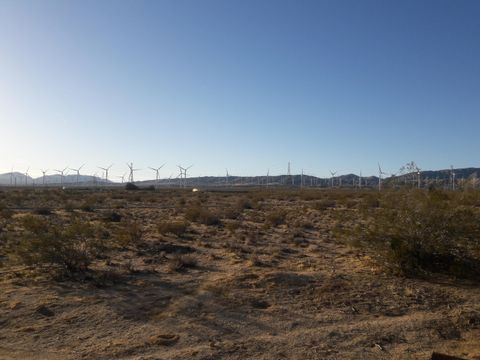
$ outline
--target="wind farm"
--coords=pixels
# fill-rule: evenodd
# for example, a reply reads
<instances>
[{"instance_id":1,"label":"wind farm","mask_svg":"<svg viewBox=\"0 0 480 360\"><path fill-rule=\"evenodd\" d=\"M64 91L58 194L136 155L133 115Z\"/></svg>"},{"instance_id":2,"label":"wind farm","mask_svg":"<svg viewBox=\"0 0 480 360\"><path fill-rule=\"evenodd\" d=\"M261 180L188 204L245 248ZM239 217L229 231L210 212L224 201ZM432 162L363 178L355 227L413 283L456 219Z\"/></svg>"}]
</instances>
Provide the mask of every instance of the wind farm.
<instances>
[{"instance_id":1,"label":"wind farm","mask_svg":"<svg viewBox=\"0 0 480 360\"><path fill-rule=\"evenodd\" d=\"M301 0L220 1L216 0L107 1L1 0L0 13L0 360L350 360L480 360L480 158L477 147L480 124L480 2L469 0Z\"/></svg>"}]
</instances>

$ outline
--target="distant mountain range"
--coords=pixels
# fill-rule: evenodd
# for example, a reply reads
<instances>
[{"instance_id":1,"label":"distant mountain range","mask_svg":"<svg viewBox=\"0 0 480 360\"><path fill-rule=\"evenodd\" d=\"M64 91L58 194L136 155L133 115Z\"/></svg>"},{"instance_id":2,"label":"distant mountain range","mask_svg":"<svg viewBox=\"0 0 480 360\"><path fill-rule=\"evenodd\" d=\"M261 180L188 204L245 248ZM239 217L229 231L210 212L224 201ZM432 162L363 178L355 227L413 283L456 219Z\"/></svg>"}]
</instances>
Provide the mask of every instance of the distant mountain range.
<instances>
[{"instance_id":1,"label":"distant mountain range","mask_svg":"<svg viewBox=\"0 0 480 360\"><path fill-rule=\"evenodd\" d=\"M360 176L356 174L349 174L326 178L322 178L309 175L298 175L254 176L222 176L189 177L185 180L179 178L158 180L158 184L155 180L138 181L134 183L141 186L181 186L185 184L188 186L207 187L234 186L236 187L245 186L307 186L326 187L331 186L340 187L358 187L360 182ZM43 186L43 184L50 186L95 186L100 185L121 186L121 183L109 181L99 177L82 175L78 176L74 174L62 176L58 174L34 178L18 172L0 174L0 186ZM434 184L441 186L446 186L452 182L452 169L434 170L420 171L420 183L422 187ZM418 186L418 173L413 172L404 174L394 175L382 174L382 181L385 186L398 185ZM455 183L460 185L470 182L476 185L477 179L480 174L480 168L453 169ZM361 176L361 185L368 187L378 186L379 176Z\"/></svg>"},{"instance_id":2,"label":"distant mountain range","mask_svg":"<svg viewBox=\"0 0 480 360\"><path fill-rule=\"evenodd\" d=\"M43 185L44 183L47 185L60 185L64 184L67 185L80 184L85 186L90 184L91 185L102 183L105 184L106 180L98 177L82 175L78 176L73 174L69 175L62 176L58 174L50 175L46 175L44 180L43 176L35 178L26 175L18 172L0 174L0 185L26 186ZM110 180L108 183L112 183Z\"/></svg>"}]
</instances>

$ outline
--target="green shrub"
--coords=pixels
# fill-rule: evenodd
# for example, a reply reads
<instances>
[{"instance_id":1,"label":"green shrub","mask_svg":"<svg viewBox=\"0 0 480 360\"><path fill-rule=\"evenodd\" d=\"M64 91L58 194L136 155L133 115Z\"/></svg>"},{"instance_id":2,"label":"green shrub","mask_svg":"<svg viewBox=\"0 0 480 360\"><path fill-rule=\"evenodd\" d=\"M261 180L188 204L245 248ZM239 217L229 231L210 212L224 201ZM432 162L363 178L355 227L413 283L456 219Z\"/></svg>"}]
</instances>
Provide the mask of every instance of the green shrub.
<instances>
[{"instance_id":1,"label":"green shrub","mask_svg":"<svg viewBox=\"0 0 480 360\"><path fill-rule=\"evenodd\" d=\"M43 219L32 216L27 216L21 220L24 230L18 245L15 250L15 255L20 262L27 265L31 265L46 266L47 268L58 267L64 270L68 273L72 273L87 270L92 260L98 253L101 249L101 243L96 236L95 228L91 225L87 223L77 222L65 226L51 224Z\"/></svg>"},{"instance_id":2,"label":"green shrub","mask_svg":"<svg viewBox=\"0 0 480 360\"><path fill-rule=\"evenodd\" d=\"M411 276L429 272L438 272L466 278L474 278L480 276L480 216L472 207L456 206L446 199L443 194L436 192L415 192L395 194L391 194L384 199L384 206L367 213L363 213L362 221L363 225L357 226L353 233L353 241L373 249L378 255L380 261L389 267Z\"/></svg>"}]
</instances>

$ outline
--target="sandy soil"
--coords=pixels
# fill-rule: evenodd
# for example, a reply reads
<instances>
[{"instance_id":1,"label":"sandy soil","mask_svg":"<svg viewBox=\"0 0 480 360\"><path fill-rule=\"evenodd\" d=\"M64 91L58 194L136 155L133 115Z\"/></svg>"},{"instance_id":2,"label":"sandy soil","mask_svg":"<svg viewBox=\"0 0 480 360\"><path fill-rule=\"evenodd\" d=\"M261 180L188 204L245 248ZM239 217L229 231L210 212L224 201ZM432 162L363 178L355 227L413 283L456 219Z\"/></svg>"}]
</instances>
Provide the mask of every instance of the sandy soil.
<instances>
[{"instance_id":1,"label":"sandy soil","mask_svg":"<svg viewBox=\"0 0 480 360\"><path fill-rule=\"evenodd\" d=\"M263 200L261 209L246 209L241 213L241 226L228 228L226 224L240 220L222 219L223 226L209 226L191 222L186 236L160 235L155 226L161 219L183 218L180 210L167 206L127 206L118 210L124 216L140 220L145 228L142 244L116 251L109 260L99 260L93 267L95 271L80 280L55 281L49 276L24 267L11 265L0 268L0 359L315 359L429 359L433 350L468 359L480 359L480 287L446 277L424 280L404 278L385 273L363 252L335 241L332 236L334 209L318 211L307 206L304 200L286 201ZM265 227L265 211L279 208L288 210L290 218L285 225ZM187 254L197 262L194 266L176 270L171 265L177 253ZM220 208L235 202L233 198L211 195L208 201ZM56 208L52 217L69 217L68 212ZM99 218L104 210L98 209L84 217ZM290 224L299 219L310 224L306 226Z\"/></svg>"}]
</instances>

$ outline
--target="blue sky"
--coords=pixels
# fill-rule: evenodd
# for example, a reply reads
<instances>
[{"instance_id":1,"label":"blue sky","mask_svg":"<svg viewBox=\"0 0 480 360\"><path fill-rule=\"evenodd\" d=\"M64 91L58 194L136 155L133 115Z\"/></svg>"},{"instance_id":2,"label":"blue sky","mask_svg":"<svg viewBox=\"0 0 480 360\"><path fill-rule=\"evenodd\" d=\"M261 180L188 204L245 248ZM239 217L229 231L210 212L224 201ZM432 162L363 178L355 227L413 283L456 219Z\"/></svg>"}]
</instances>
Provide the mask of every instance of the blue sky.
<instances>
[{"instance_id":1,"label":"blue sky","mask_svg":"<svg viewBox=\"0 0 480 360\"><path fill-rule=\"evenodd\" d=\"M191 175L223 175L227 167L231 174L254 175L285 173L289 160L293 171L327 177L330 168L345 173L375 174L378 161L388 171L395 171L404 163L415 160L422 169L480 166L480 152L477 148L480 120L480 2L473 0L405 0L399 1L377 0L301 0L106 1L46 1L0 0L0 172L9 171L12 166L22 171L30 165L32 174L40 174L39 168L76 167L84 163L87 174L113 162L112 176L125 173L127 160L142 169L167 163L161 174L163 178L177 172L176 164L193 165ZM154 177L153 171L143 170L137 175L142 179Z\"/></svg>"}]
</instances>

